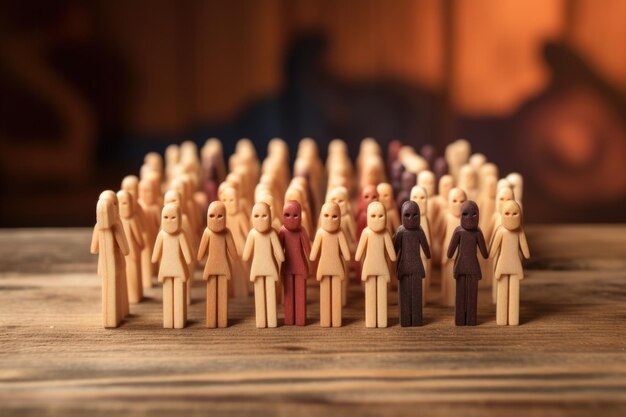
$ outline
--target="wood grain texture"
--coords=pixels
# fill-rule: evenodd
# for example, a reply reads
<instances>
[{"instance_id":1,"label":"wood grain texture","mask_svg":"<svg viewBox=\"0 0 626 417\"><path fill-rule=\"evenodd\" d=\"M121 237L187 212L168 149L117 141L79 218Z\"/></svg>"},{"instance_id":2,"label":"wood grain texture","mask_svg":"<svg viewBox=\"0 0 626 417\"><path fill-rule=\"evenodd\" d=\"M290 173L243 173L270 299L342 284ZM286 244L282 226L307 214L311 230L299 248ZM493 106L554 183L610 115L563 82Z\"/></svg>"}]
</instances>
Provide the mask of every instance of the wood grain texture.
<instances>
[{"instance_id":1,"label":"wood grain texture","mask_svg":"<svg viewBox=\"0 0 626 417\"><path fill-rule=\"evenodd\" d=\"M255 329L253 301L243 299L231 299L228 329L205 328L205 283L195 282L187 329L162 329L161 286L146 290L147 301L131 307L131 315L118 329L101 328L100 283L96 275L97 257L89 254L90 230L0 230L0 415L95 416L117 414L162 416L169 415L249 415L348 415L505 415L624 415L626 397L626 225L603 226L535 226L526 228L533 257L526 265L527 277L521 287L520 327L497 327L489 289L482 286L479 296L478 327L455 328L453 309L439 306L436 296L424 310L424 327L400 328L395 294L390 292L389 329L365 329L362 289L353 283L341 328L323 329L318 324L318 286L310 286L308 326Z\"/></svg>"}]
</instances>

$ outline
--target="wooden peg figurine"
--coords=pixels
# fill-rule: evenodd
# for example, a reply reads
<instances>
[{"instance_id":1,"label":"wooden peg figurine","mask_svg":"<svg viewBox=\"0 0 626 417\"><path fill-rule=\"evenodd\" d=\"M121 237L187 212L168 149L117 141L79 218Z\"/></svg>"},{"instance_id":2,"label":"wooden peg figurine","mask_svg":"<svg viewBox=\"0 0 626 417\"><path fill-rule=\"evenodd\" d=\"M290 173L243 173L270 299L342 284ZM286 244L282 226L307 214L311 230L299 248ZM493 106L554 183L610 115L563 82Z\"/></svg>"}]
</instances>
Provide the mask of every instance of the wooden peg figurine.
<instances>
[{"instance_id":1,"label":"wooden peg figurine","mask_svg":"<svg viewBox=\"0 0 626 417\"><path fill-rule=\"evenodd\" d=\"M442 300L442 305L451 307L455 305L455 284L453 263L447 255L450 242L455 231L459 224L461 217L461 207L467 200L465 192L459 188L454 188L449 192L448 208L445 214L444 221L444 235L442 249L441 284Z\"/></svg>"},{"instance_id":2,"label":"wooden peg figurine","mask_svg":"<svg viewBox=\"0 0 626 417\"><path fill-rule=\"evenodd\" d=\"M368 185L363 188L361 193L361 197L359 201L359 205L357 217L357 223L356 238L359 239L363 230L367 227L367 213L368 207L371 202L379 200L379 196L375 185Z\"/></svg>"},{"instance_id":3,"label":"wooden peg figurine","mask_svg":"<svg viewBox=\"0 0 626 417\"><path fill-rule=\"evenodd\" d=\"M283 225L279 232L280 242L284 250L285 260L281 268L281 274L284 292L284 324L302 326L306 325L306 280L309 273L308 260L311 249L309 236L302 225L302 210L300 205L297 201L291 200L285 203L283 210Z\"/></svg>"},{"instance_id":4,"label":"wooden peg figurine","mask_svg":"<svg viewBox=\"0 0 626 417\"><path fill-rule=\"evenodd\" d=\"M149 234L145 240L146 246L142 252L142 281L144 289L152 288L152 278L156 270L156 266L151 263L151 257L156 236L160 227L161 210L159 202L160 194L155 192L155 188L152 180L145 178L138 183L138 203L142 208L145 215L146 225L146 230ZM149 251L147 258L143 255L147 247Z\"/></svg>"},{"instance_id":5,"label":"wooden peg figurine","mask_svg":"<svg viewBox=\"0 0 626 417\"><path fill-rule=\"evenodd\" d=\"M495 258L495 275L497 291L496 324L501 325L519 325L519 301L520 281L525 277L520 257L520 251L524 258L528 259L530 254L525 234L522 228L521 210L519 204L514 201L506 201L502 206L501 226L495 233L491 247L490 257Z\"/></svg>"},{"instance_id":6,"label":"wooden peg figurine","mask_svg":"<svg viewBox=\"0 0 626 417\"><path fill-rule=\"evenodd\" d=\"M330 191L327 198L327 202L333 202L339 206L341 214L341 229L343 232L346 239L351 256L353 255L356 249L356 223L351 210L348 190L342 186L338 186ZM345 267L345 275L342 281L342 306L347 306L348 284L349 259L344 261Z\"/></svg>"},{"instance_id":7,"label":"wooden peg figurine","mask_svg":"<svg viewBox=\"0 0 626 417\"><path fill-rule=\"evenodd\" d=\"M253 227L249 233L245 245L242 258L246 263L251 259L250 281L254 282L256 321L256 328L277 327L276 300L276 286L280 264L284 261L284 254L278 237L271 225L271 217L269 205L260 201L253 206L252 215L252 223Z\"/></svg>"},{"instance_id":8,"label":"wooden peg figurine","mask_svg":"<svg viewBox=\"0 0 626 417\"><path fill-rule=\"evenodd\" d=\"M129 252L126 258L126 277L127 283L128 299L131 304L139 303L143 297L142 270L141 253L145 245L143 236L136 210L137 204L135 200L131 194L125 191L119 191L117 194L121 221L127 240L129 248Z\"/></svg>"},{"instance_id":9,"label":"wooden peg figurine","mask_svg":"<svg viewBox=\"0 0 626 417\"><path fill-rule=\"evenodd\" d=\"M192 253L187 239L182 230L182 213L179 205L171 203L165 205L162 211L161 230L157 236L152 259L152 263L160 262L158 277L158 281L163 284L163 328L184 328L186 323L187 306L185 285L189 277L188 265L192 262Z\"/></svg>"},{"instance_id":10,"label":"wooden peg figurine","mask_svg":"<svg viewBox=\"0 0 626 417\"><path fill-rule=\"evenodd\" d=\"M481 272L477 256L477 248L485 259L489 256L484 237L479 227L479 210L477 204L472 201L465 201L461 207L461 214L460 225L455 229L447 250L447 258L452 259L458 248L458 254L454 263L454 276L456 283L455 325L460 326L473 326L477 324L477 310L478 282L481 278Z\"/></svg>"},{"instance_id":11,"label":"wooden peg figurine","mask_svg":"<svg viewBox=\"0 0 626 417\"><path fill-rule=\"evenodd\" d=\"M379 196L379 200L383 205L385 207L387 220L387 229L392 236L400 225L400 221L398 209L394 196L393 191L391 184L387 183L380 183L377 187L377 192Z\"/></svg>"},{"instance_id":12,"label":"wooden peg figurine","mask_svg":"<svg viewBox=\"0 0 626 417\"><path fill-rule=\"evenodd\" d=\"M198 251L197 259L199 263L207 254L207 260L202 277L207 282L206 315L206 325L210 328L223 328L228 326L228 281L232 276L232 260L237 260L239 256L236 247L232 234L226 226L226 210L223 203L214 200L209 206L207 212L207 226L203 233Z\"/></svg>"},{"instance_id":13,"label":"wooden peg figurine","mask_svg":"<svg viewBox=\"0 0 626 417\"><path fill-rule=\"evenodd\" d=\"M238 190L236 188L226 185L219 194L219 198L225 205L227 214L226 221L227 228L231 231L237 248L237 253L242 254L249 229L249 220L242 208L240 201ZM240 260L233 261L233 275L232 279L233 283L233 294L235 298L248 298L248 292L249 273L247 265Z\"/></svg>"},{"instance_id":14,"label":"wooden peg figurine","mask_svg":"<svg viewBox=\"0 0 626 417\"><path fill-rule=\"evenodd\" d=\"M418 205L420 214L420 226L426 237L427 242L429 246L429 251L431 248L431 231L429 218L428 201L428 195L426 190L422 187L418 185L413 187L411 191L411 201L414 201ZM426 257L426 253L424 250L421 254L421 260L424 267L425 275L422 287L422 304L426 306L427 300L427 295L430 288L431 280L431 261L430 257Z\"/></svg>"},{"instance_id":15,"label":"wooden peg figurine","mask_svg":"<svg viewBox=\"0 0 626 417\"><path fill-rule=\"evenodd\" d=\"M381 202L371 202L367 209L367 225L360 238L355 257L357 261L363 260L361 278L365 283L365 299L366 327L372 328L377 327L387 327L387 285L390 281L389 261L396 262L396 256L391 237L386 228L386 211Z\"/></svg>"},{"instance_id":16,"label":"wooden peg figurine","mask_svg":"<svg viewBox=\"0 0 626 417\"><path fill-rule=\"evenodd\" d=\"M394 240L394 246L398 257L397 272L399 283L399 293L400 325L404 327L413 326L422 326L422 317L423 305L422 280L427 276L420 252L420 246L426 258L430 260L430 251L426 235L420 225L420 210L418 204L413 201L408 201L403 204L401 216L402 224L397 230Z\"/></svg>"},{"instance_id":17,"label":"wooden peg figurine","mask_svg":"<svg viewBox=\"0 0 626 417\"><path fill-rule=\"evenodd\" d=\"M92 254L98 254L98 274L102 282L102 322L104 328L116 328L127 313L124 309L123 304L127 304L125 272L125 256L130 252L123 229L117 223L114 202L109 198L100 198L97 204L96 211L97 222L94 228L90 250Z\"/></svg>"},{"instance_id":18,"label":"wooden peg figurine","mask_svg":"<svg viewBox=\"0 0 626 417\"><path fill-rule=\"evenodd\" d=\"M401 190L396 197L396 203L397 207L401 207L405 202L409 200L410 196L410 192L413 186L415 186L417 181L417 176L412 172L406 171L402 173L401 182Z\"/></svg>"},{"instance_id":19,"label":"wooden peg figurine","mask_svg":"<svg viewBox=\"0 0 626 417\"><path fill-rule=\"evenodd\" d=\"M345 235L341 230L341 211L338 205L331 202L323 205L320 217L321 226L316 233L309 259L313 262L319 259L316 277L320 284L320 326L325 327L340 327L342 323L342 281L346 280L345 271L345 262L350 261L350 252Z\"/></svg>"}]
</instances>

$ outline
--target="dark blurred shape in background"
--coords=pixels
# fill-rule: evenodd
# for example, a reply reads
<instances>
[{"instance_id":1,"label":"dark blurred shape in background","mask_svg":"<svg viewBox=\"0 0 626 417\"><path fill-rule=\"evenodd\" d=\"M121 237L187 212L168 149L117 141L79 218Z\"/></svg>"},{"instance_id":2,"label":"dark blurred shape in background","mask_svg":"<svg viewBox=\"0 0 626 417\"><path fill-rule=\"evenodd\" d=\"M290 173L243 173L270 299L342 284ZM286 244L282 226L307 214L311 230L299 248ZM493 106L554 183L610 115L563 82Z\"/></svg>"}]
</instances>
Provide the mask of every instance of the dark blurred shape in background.
<instances>
[{"instance_id":1,"label":"dark blurred shape in background","mask_svg":"<svg viewBox=\"0 0 626 417\"><path fill-rule=\"evenodd\" d=\"M619 0L447 0L264 0L194 1L136 0L132 1L0 1L0 222L1 226L92 225L97 194L105 188L117 189L124 174L137 173L144 153L190 138L201 144L210 136L222 138L227 156L239 137L252 137L262 157L269 138L282 137L295 147L299 138L310 136L318 140L324 157L326 143L337 136L349 142L354 153L359 140L370 135L385 144L396 138L417 148L431 142L441 153L447 143L464 136L506 172L519 171L526 176L525 213L528 222L563 222L626 221L626 2Z\"/></svg>"}]
</instances>

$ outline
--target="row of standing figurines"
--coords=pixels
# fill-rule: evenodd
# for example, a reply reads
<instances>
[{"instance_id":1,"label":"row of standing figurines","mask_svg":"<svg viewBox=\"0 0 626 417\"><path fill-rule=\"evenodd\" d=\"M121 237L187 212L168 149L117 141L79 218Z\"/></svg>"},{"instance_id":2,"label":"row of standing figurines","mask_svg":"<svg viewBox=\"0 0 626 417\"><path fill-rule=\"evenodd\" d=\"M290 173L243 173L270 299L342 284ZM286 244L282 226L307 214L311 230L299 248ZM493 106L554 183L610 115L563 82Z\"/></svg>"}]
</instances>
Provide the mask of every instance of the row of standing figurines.
<instances>
[{"instance_id":1,"label":"row of standing figurines","mask_svg":"<svg viewBox=\"0 0 626 417\"><path fill-rule=\"evenodd\" d=\"M226 224L226 211L223 203L215 201L208 207L207 222L197 253L197 261L207 258L202 278L207 282L206 327L226 327L228 323L228 289L231 276L248 273L254 286L256 327L277 327L276 295L283 296L285 325L304 325L306 321L306 278L310 275L309 262L316 266L316 276L320 284L320 324L324 327L339 327L342 323L342 307L346 304L348 263L351 257L349 245L341 228L341 213L338 204L328 203L321 208L320 223L312 244L301 224L302 212L299 203L289 200L284 207L282 227L277 231L273 228L270 207L264 203L256 203L252 211L252 227L243 247L238 249ZM387 327L387 290L392 277L398 280L400 326L421 326L425 287L422 282L430 268L430 250L428 239L421 227L419 206L414 201L406 201L401 208L401 225L392 237L387 228L386 209L379 201L367 205L367 227L361 232L354 260L360 263L357 271L365 286L365 327ZM97 211L98 222L92 242L92 253L99 253L98 271L103 281L103 327L117 327L129 311L128 300L137 302L137 291L141 292L141 264L131 252L126 236L135 232L121 224L115 201L105 191L99 200ZM487 259L489 255L484 237L478 225L479 211L474 201L465 201L459 209L460 224L451 236L442 261L442 296L455 304L455 325L476 325L478 286L482 274L477 252ZM165 328L185 328L190 290L189 280L193 254L182 227L182 213L178 204L172 203L163 207L161 228L155 243L151 261L158 265L158 281L163 284L163 324ZM519 283L524 277L520 254L528 259L529 251L521 220L521 209L515 201L507 201L502 209L502 222L491 238L490 250L493 266L496 307L496 324L519 325ZM125 262L133 263L130 273Z\"/></svg>"}]
</instances>

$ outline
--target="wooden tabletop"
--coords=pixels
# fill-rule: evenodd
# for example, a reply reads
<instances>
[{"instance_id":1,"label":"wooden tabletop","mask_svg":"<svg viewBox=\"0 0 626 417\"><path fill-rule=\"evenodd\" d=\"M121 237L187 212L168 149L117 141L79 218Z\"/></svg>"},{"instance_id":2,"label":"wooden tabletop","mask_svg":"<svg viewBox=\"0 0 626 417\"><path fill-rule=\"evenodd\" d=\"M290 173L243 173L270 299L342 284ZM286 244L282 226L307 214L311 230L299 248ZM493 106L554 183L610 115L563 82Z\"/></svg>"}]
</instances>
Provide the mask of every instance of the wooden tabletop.
<instances>
[{"instance_id":1,"label":"wooden tabletop","mask_svg":"<svg viewBox=\"0 0 626 417\"><path fill-rule=\"evenodd\" d=\"M90 229L0 230L0 415L118 415L197 415L242 414L303 416L308 415L492 415L626 415L626 225L595 226L536 226L527 228L532 258L521 291L521 326L497 327L489 288L481 288L478 327L454 327L453 309L432 304L426 308L424 328L400 328L395 293L390 298L390 329L365 329L363 299L359 285L351 287L344 328L321 329L318 320L318 292L313 283L309 288L309 322L305 328L255 329L253 300L230 302L230 328L211 330L204 327L204 285L196 280L189 327L183 330L161 329L161 292L158 286L147 292L148 300L131 308L132 316L118 329L105 330L101 327L100 282L96 274L96 257L88 253Z\"/></svg>"}]
</instances>

